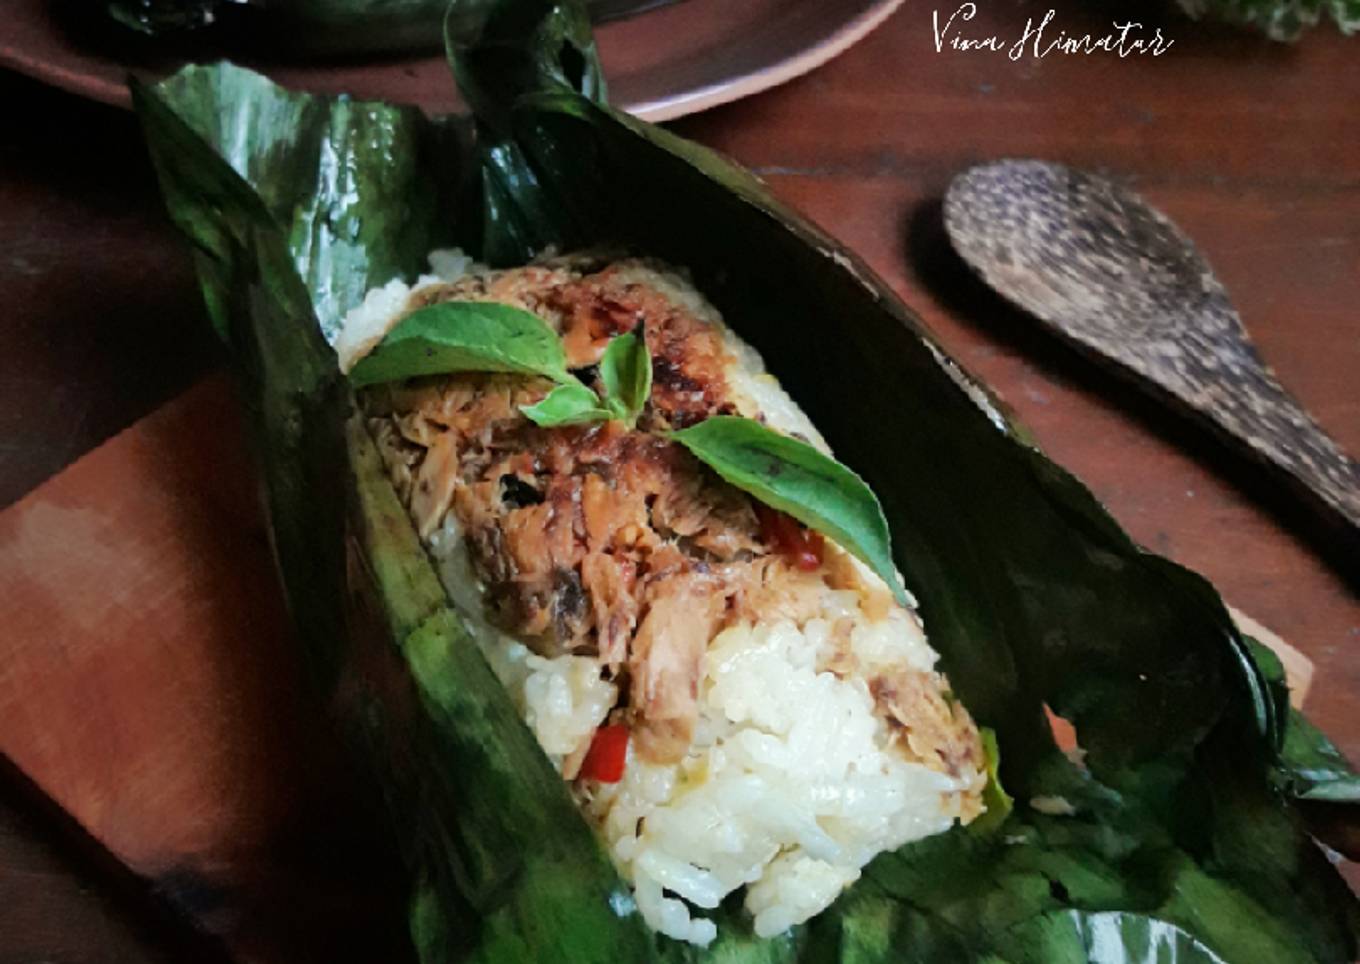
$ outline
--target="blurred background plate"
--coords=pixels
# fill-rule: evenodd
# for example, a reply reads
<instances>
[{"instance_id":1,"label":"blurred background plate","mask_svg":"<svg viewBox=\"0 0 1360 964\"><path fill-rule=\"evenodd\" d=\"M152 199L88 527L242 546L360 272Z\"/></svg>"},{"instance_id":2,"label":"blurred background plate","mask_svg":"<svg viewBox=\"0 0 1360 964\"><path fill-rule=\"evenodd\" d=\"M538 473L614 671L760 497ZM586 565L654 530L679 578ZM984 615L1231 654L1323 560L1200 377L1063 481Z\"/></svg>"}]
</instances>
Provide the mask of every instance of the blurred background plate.
<instances>
[{"instance_id":1,"label":"blurred background plate","mask_svg":"<svg viewBox=\"0 0 1360 964\"><path fill-rule=\"evenodd\" d=\"M597 34L613 103L652 121L671 119L768 89L820 66L869 33L901 4L900 0L685 0L602 25ZM124 80L129 70L152 77L171 73L184 60L169 53L167 45L145 41L96 14L102 3L63 4L54 0L7 0L0 64L89 98L124 106L129 102ZM459 107L443 56L429 55L291 63L257 60L233 50L206 48L197 43L192 59L227 57L263 70L286 86L322 93L347 92L363 98L419 105L431 113L447 113Z\"/></svg>"}]
</instances>

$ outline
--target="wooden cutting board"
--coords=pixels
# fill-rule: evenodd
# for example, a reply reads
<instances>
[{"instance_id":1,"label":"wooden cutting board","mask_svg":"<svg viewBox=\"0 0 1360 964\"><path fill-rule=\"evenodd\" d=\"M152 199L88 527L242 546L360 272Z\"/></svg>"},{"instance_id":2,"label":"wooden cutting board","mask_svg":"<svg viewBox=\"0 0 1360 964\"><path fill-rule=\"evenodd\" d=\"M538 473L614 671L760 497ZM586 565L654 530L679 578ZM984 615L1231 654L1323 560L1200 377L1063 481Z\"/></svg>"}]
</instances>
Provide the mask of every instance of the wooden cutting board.
<instances>
[{"instance_id":1,"label":"wooden cutting board","mask_svg":"<svg viewBox=\"0 0 1360 964\"><path fill-rule=\"evenodd\" d=\"M403 927L399 879L364 816L355 780L324 723L305 700L234 396L225 377L212 378L97 449L0 514L0 597L6 601L5 635L0 641L0 752L107 849L204 930L220 939L235 960L258 962L393 960Z\"/></svg>"},{"instance_id":2,"label":"wooden cutting board","mask_svg":"<svg viewBox=\"0 0 1360 964\"><path fill-rule=\"evenodd\" d=\"M405 955L401 884L388 847L339 747L302 692L298 664L274 570L236 400L225 377L214 376L96 450L0 514L0 596L6 603L7 632L0 640L0 751L97 841L241 962L393 961ZM1300 702L1312 675L1308 660L1255 623L1247 629L1280 651Z\"/></svg>"}]
</instances>

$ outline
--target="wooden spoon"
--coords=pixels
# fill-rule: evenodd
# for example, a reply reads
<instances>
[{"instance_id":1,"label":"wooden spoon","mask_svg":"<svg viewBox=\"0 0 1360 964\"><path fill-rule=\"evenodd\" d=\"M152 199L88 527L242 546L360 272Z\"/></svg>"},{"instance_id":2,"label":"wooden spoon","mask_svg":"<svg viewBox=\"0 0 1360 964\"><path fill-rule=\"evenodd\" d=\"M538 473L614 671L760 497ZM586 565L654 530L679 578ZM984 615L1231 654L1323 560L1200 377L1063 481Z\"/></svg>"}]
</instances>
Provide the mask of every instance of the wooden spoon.
<instances>
[{"instance_id":1,"label":"wooden spoon","mask_svg":"<svg viewBox=\"0 0 1360 964\"><path fill-rule=\"evenodd\" d=\"M1219 280L1189 239L1172 222L1131 191L1101 177L1056 164L1027 160L1008 160L971 169L953 179L944 202L945 227L956 250L987 284L1065 337L1159 387L1316 498L1332 514L1360 530L1360 467L1327 436L1262 362Z\"/></svg>"}]
</instances>

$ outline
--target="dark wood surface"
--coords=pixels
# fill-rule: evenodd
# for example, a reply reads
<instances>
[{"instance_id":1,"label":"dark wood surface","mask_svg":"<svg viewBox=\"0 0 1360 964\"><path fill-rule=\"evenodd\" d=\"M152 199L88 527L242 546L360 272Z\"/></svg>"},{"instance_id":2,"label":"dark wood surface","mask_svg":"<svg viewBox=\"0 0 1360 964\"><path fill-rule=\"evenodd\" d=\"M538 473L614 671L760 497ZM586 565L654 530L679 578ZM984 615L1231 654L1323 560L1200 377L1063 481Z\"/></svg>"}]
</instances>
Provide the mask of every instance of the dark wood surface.
<instances>
[{"instance_id":1,"label":"dark wood surface","mask_svg":"<svg viewBox=\"0 0 1360 964\"><path fill-rule=\"evenodd\" d=\"M1029 159L1000 161L975 167L951 181L943 202L945 227L956 253L999 294L1034 316L1035 321L1150 389L1161 389L1170 403L1201 421L1272 469L1346 529L1360 529L1360 464L1345 456L1263 364L1224 288L1189 238L1139 196L1109 177L1051 162Z\"/></svg>"},{"instance_id":2,"label":"dark wood surface","mask_svg":"<svg viewBox=\"0 0 1360 964\"><path fill-rule=\"evenodd\" d=\"M911 3L876 34L825 69L785 87L677 124L678 130L728 152L763 174L778 192L855 248L924 316L953 353L1001 392L1051 453L1085 480L1139 540L1209 575L1229 599L1307 653L1318 666L1309 712L1353 758L1360 757L1359 561L1247 463L1035 329L973 280L947 248L937 202L952 174L972 163L1004 156L1038 156L1125 177L1187 230L1218 271L1267 361L1345 448L1360 453L1360 233L1360 43L1322 30L1293 48L1155 13L1176 46L1162 58L1060 57L1013 62L1000 53L934 52L930 6ZM0 75L0 102L12 115L0 148L0 301L6 338L0 364L0 506L11 503L103 439L159 407L219 364L203 326L186 254L164 221L134 120L113 108L87 104L13 75ZM18 775L0 771L0 963L209 960L212 952ZM1018 37L1033 6L983 2L969 34ZM1106 27L1115 7L1067 5L1055 24L1071 33ZM316 833L342 842L350 828L338 818ZM1138 4L1138 19L1153 23L1155 14Z\"/></svg>"}]
</instances>

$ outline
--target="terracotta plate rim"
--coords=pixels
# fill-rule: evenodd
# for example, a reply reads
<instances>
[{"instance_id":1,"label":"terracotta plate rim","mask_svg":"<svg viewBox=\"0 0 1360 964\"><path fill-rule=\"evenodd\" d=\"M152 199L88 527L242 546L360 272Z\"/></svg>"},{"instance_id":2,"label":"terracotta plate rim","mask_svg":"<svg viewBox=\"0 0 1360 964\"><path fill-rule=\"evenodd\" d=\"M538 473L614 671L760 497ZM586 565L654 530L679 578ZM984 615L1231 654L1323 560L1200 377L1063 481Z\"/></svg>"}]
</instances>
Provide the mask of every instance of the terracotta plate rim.
<instances>
[{"instance_id":1,"label":"terracotta plate rim","mask_svg":"<svg viewBox=\"0 0 1360 964\"><path fill-rule=\"evenodd\" d=\"M905 0L875 0L845 22L839 30L826 36L819 42L805 47L740 76L690 90L677 92L661 97L622 106L631 113L651 122L663 122L696 113L779 86L816 69L843 53L878 27L902 5Z\"/></svg>"},{"instance_id":2,"label":"terracotta plate rim","mask_svg":"<svg viewBox=\"0 0 1360 964\"><path fill-rule=\"evenodd\" d=\"M771 89L812 71L841 54L877 28L903 4L904 0L863 0L850 6L839 25L818 37L772 50L761 59L748 62L726 76L719 70L712 81L646 97L630 98L625 94L617 106L647 121L660 122L679 118ZM55 55L36 55L16 42L0 40L0 65L82 97L124 108L132 106L126 86L106 76L114 62L100 55L69 48L64 37L57 37ZM29 20L28 30L53 37L58 31L44 19L43 0L29 0L10 15ZM167 61L164 69L127 66L119 71L154 78L172 72L182 61ZM391 70L400 70L427 58L420 57L391 61ZM306 83L298 84L291 77L283 83L299 89L309 89ZM296 74L299 68L291 64L288 69ZM365 99L377 99L369 94L358 94Z\"/></svg>"}]
</instances>

